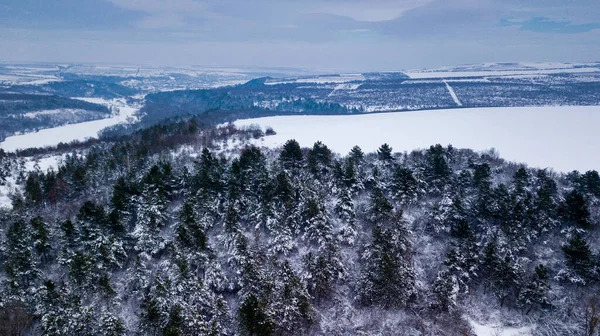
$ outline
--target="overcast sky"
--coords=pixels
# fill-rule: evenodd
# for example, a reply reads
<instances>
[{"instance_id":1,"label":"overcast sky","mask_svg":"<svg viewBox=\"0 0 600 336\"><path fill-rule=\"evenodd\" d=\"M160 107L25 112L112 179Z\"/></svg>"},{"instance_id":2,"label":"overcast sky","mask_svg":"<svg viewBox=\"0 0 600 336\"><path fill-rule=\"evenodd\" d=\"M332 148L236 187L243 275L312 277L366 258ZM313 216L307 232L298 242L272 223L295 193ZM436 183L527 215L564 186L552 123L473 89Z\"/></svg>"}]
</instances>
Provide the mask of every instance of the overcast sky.
<instances>
[{"instance_id":1,"label":"overcast sky","mask_svg":"<svg viewBox=\"0 0 600 336\"><path fill-rule=\"evenodd\" d=\"M296 67L334 71L361 71L394 70L474 63L510 61L544 61L587 62L600 61L600 1L592 0L288 0L0 0L0 62L60 62L123 63L155 65L258 66Z\"/></svg>"}]
</instances>

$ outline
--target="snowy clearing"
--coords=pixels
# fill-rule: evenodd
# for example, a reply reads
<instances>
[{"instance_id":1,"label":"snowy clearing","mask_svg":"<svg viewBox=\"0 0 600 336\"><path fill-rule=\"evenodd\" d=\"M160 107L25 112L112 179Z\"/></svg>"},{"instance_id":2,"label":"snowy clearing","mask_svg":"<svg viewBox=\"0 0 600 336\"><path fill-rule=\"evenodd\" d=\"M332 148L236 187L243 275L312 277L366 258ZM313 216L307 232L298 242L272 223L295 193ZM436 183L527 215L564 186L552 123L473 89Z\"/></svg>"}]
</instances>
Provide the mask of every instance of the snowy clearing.
<instances>
[{"instance_id":1,"label":"snowy clearing","mask_svg":"<svg viewBox=\"0 0 600 336\"><path fill-rule=\"evenodd\" d=\"M503 158L541 168L549 167L565 173L576 169L582 171L600 168L600 157L595 154L600 144L600 132L596 131L600 120L600 106L583 107L575 106L554 106L550 107L522 107L455 109L335 116L285 116L240 120L235 122L236 127L255 124L272 127L278 134L258 140L257 145L279 147L289 139L296 139L303 146L310 146L317 141L321 141L338 153L346 154L354 145L358 145L366 152L373 152L382 144L386 142L399 152L428 147L436 143L477 150L496 149Z\"/></svg>"},{"instance_id":2,"label":"snowy clearing","mask_svg":"<svg viewBox=\"0 0 600 336\"><path fill-rule=\"evenodd\" d=\"M74 140L84 141L85 139L97 137L98 132L106 127L121 123L129 122L131 118L134 118L134 114L138 111L139 107L135 106L129 106L124 99L119 99L107 100L99 98L75 98L89 102L106 105L111 109L119 113L109 118L67 125L41 130L37 132L13 136L6 138L0 145L0 147L6 151L12 151L34 147L54 146L62 142L68 143Z\"/></svg>"},{"instance_id":3,"label":"snowy clearing","mask_svg":"<svg viewBox=\"0 0 600 336\"><path fill-rule=\"evenodd\" d=\"M83 113L86 111L82 109L54 109L52 110L42 110L33 112L29 112L22 115L23 117L28 118L35 118L42 115L49 115L65 113L77 114L78 113Z\"/></svg>"},{"instance_id":4,"label":"snowy clearing","mask_svg":"<svg viewBox=\"0 0 600 336\"><path fill-rule=\"evenodd\" d=\"M454 90L445 79L444 81L443 81L446 86L449 93L454 101L457 105L457 106L462 107L463 105L461 101L459 99Z\"/></svg>"},{"instance_id":5,"label":"snowy clearing","mask_svg":"<svg viewBox=\"0 0 600 336\"><path fill-rule=\"evenodd\" d=\"M475 335L480 336L529 336L533 335L531 327L514 328L508 327L498 327L483 325L469 319L469 323L471 326Z\"/></svg>"},{"instance_id":6,"label":"snowy clearing","mask_svg":"<svg viewBox=\"0 0 600 336\"><path fill-rule=\"evenodd\" d=\"M344 83L358 81L364 81L365 77L361 74L342 74L338 75L325 75L293 79L285 80L267 80L264 85L275 85L297 83L314 83L318 84L337 83Z\"/></svg>"},{"instance_id":7,"label":"snowy clearing","mask_svg":"<svg viewBox=\"0 0 600 336\"><path fill-rule=\"evenodd\" d=\"M411 79L442 78L471 77L507 76L524 75L543 75L565 73L581 73L598 72L600 69L596 68L568 68L566 69L553 69L531 70L517 70L495 71L439 71L409 72L405 72Z\"/></svg>"}]
</instances>

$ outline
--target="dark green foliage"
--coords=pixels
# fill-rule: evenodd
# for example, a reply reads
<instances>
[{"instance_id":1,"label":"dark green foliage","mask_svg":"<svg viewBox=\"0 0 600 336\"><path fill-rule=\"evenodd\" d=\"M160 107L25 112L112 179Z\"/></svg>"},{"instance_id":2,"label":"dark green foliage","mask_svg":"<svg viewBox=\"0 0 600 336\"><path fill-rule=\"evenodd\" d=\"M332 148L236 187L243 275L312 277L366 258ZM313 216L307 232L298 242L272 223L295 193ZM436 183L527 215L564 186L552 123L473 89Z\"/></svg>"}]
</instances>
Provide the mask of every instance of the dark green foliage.
<instances>
[{"instance_id":1,"label":"dark green foliage","mask_svg":"<svg viewBox=\"0 0 600 336\"><path fill-rule=\"evenodd\" d=\"M393 160L392 153L392 147L391 147L386 143L385 143L381 145L377 151L378 159L385 162L389 162Z\"/></svg>"},{"instance_id":2,"label":"dark green foliage","mask_svg":"<svg viewBox=\"0 0 600 336\"><path fill-rule=\"evenodd\" d=\"M371 194L370 199L370 218L373 222L377 223L390 217L392 213L393 206L385 196L382 190L378 188L374 188Z\"/></svg>"},{"instance_id":3,"label":"dark green foliage","mask_svg":"<svg viewBox=\"0 0 600 336\"><path fill-rule=\"evenodd\" d=\"M308 152L307 159L307 164L309 169L315 176L320 177L328 173L331 168L333 155L330 149L321 142L319 141L314 144L312 149Z\"/></svg>"},{"instance_id":4,"label":"dark green foliage","mask_svg":"<svg viewBox=\"0 0 600 336\"><path fill-rule=\"evenodd\" d=\"M349 154L349 157L352 158L353 162L356 164L361 164L364 158L364 154L362 150L359 146L354 146L351 150Z\"/></svg>"},{"instance_id":5,"label":"dark green foliage","mask_svg":"<svg viewBox=\"0 0 600 336\"><path fill-rule=\"evenodd\" d=\"M474 165L473 180L475 187L481 191L479 192L484 192L490 189L491 185L491 169L488 163L481 163L483 164Z\"/></svg>"},{"instance_id":6,"label":"dark green foliage","mask_svg":"<svg viewBox=\"0 0 600 336\"><path fill-rule=\"evenodd\" d=\"M593 277L594 257L590 247L586 240L577 232L562 248L566 262L566 263L573 271L584 279L589 279Z\"/></svg>"},{"instance_id":7,"label":"dark green foliage","mask_svg":"<svg viewBox=\"0 0 600 336\"><path fill-rule=\"evenodd\" d=\"M401 213L395 215L389 228L385 228L378 224L373 227L372 242L367 248L366 258L360 279L359 300L363 305L369 306L373 305L387 308L394 307L401 307L411 300L415 292L415 275L406 257L408 250L408 244L406 240L404 224Z\"/></svg>"},{"instance_id":8,"label":"dark green foliage","mask_svg":"<svg viewBox=\"0 0 600 336\"><path fill-rule=\"evenodd\" d=\"M181 210L180 217L181 222L177 228L177 235L175 239L185 247L198 251L206 249L207 243L207 238L202 227L199 222L191 202L186 202Z\"/></svg>"},{"instance_id":9,"label":"dark green foliage","mask_svg":"<svg viewBox=\"0 0 600 336\"><path fill-rule=\"evenodd\" d=\"M493 293L500 300L500 306L502 306L507 298L511 297L515 297L520 286L521 276L518 268L512 263L510 258L507 255L504 259L500 258L497 265L497 269L492 280L491 285Z\"/></svg>"},{"instance_id":10,"label":"dark green foliage","mask_svg":"<svg viewBox=\"0 0 600 336\"><path fill-rule=\"evenodd\" d=\"M548 297L550 288L548 270L545 266L540 264L535 269L529 281L524 289L522 289L519 295L519 300L526 310L526 314L528 314L534 306L538 306L543 307L549 305L549 301Z\"/></svg>"},{"instance_id":11,"label":"dark green foliage","mask_svg":"<svg viewBox=\"0 0 600 336\"><path fill-rule=\"evenodd\" d=\"M46 258L51 249L49 233L47 225L44 220L40 215L31 219L30 224L32 228L31 235L33 242L34 249L42 258Z\"/></svg>"},{"instance_id":12,"label":"dark green foliage","mask_svg":"<svg viewBox=\"0 0 600 336\"><path fill-rule=\"evenodd\" d=\"M279 161L281 162L282 166L288 169L299 167L303 159L303 154L299 144L297 141L292 139L293 140L289 140L285 143L279 156Z\"/></svg>"},{"instance_id":13,"label":"dark green foliage","mask_svg":"<svg viewBox=\"0 0 600 336\"><path fill-rule=\"evenodd\" d=\"M383 145L377 155L366 155L356 146L347 157L337 157L321 142L306 150L291 140L278 152L249 145L238 151L229 146L213 151L210 146L226 139L220 132L245 138L255 135L229 126L208 130L198 119L157 126L108 143L103 142L66 156L63 164L55 173L36 172L18 179L26 188L25 199L12 210L0 210L3 237L0 277L5 278L0 305L15 299L26 304L42 334L173 335L280 335L324 333L390 333L379 325L400 326L390 332L435 334L445 330L440 320L460 317L473 299L485 298L490 310L503 306L503 314L536 312L541 322L569 309L577 314L571 295L576 291L583 296L596 292L598 282L597 227L581 223L594 221L598 213L595 172L568 176L530 169L467 150L437 145L425 150L400 155ZM373 312L373 322L359 331L351 318L364 311ZM554 250L556 238L584 231L588 240L575 236L562 249ZM206 145L197 158L179 150L181 144ZM541 257L553 270L538 265L533 272L523 273L539 264ZM555 285L563 278L580 286ZM41 275L57 283L43 282ZM402 208L411 222L403 219Z\"/></svg>"},{"instance_id":14,"label":"dark green foliage","mask_svg":"<svg viewBox=\"0 0 600 336\"><path fill-rule=\"evenodd\" d=\"M514 175L513 178L516 189L520 192L526 187L529 185L530 181L530 175L524 167L520 167Z\"/></svg>"},{"instance_id":15,"label":"dark green foliage","mask_svg":"<svg viewBox=\"0 0 600 336\"><path fill-rule=\"evenodd\" d=\"M561 208L560 211L563 217L566 221L574 223L584 228L588 227L592 224L589 219L590 215L587 202L583 195L574 190L566 195L564 204Z\"/></svg>"},{"instance_id":16,"label":"dark green foliage","mask_svg":"<svg viewBox=\"0 0 600 336\"><path fill-rule=\"evenodd\" d=\"M32 248L32 244L27 223L23 220L17 220L11 224L6 235L6 239L4 251L4 267L7 276L6 283L10 292L17 293L26 290L38 276L39 271L36 266L33 257Z\"/></svg>"},{"instance_id":17,"label":"dark green foliage","mask_svg":"<svg viewBox=\"0 0 600 336\"><path fill-rule=\"evenodd\" d=\"M265 303L260 300L255 294L251 293L250 292L242 302L239 308L238 317L241 329L245 332L245 335L252 336L268 336L273 334L274 324L270 316L267 315Z\"/></svg>"},{"instance_id":18,"label":"dark green foliage","mask_svg":"<svg viewBox=\"0 0 600 336\"><path fill-rule=\"evenodd\" d=\"M452 172L448 164L446 155L446 151L440 144L436 144L438 145L431 146L427 152L427 161L428 159L427 173L431 181L435 182L439 186L445 185L445 180L450 176Z\"/></svg>"},{"instance_id":19,"label":"dark green foliage","mask_svg":"<svg viewBox=\"0 0 600 336\"><path fill-rule=\"evenodd\" d=\"M176 305L171 308L169 315L168 322L162 331L162 336L181 336L185 334L183 332L184 328L184 321L181 315L182 308L178 305Z\"/></svg>"},{"instance_id":20,"label":"dark green foliage","mask_svg":"<svg viewBox=\"0 0 600 336\"><path fill-rule=\"evenodd\" d=\"M433 285L432 291L433 299L431 304L431 308L439 312L448 312L455 308L456 303L455 300L456 293L455 292L457 286L455 284L455 279L448 271L443 271L439 273L437 278Z\"/></svg>"},{"instance_id":21,"label":"dark green foliage","mask_svg":"<svg viewBox=\"0 0 600 336\"><path fill-rule=\"evenodd\" d=\"M412 172L410 168L402 166L398 166L394 172L392 185L392 189L394 193L394 198L404 203L408 203L415 199L417 195L418 183Z\"/></svg>"},{"instance_id":22,"label":"dark green foliage","mask_svg":"<svg viewBox=\"0 0 600 336\"><path fill-rule=\"evenodd\" d=\"M467 221L463 219L459 219L452 225L450 231L451 235L457 238L462 239L473 239L473 233Z\"/></svg>"},{"instance_id":23,"label":"dark green foliage","mask_svg":"<svg viewBox=\"0 0 600 336\"><path fill-rule=\"evenodd\" d=\"M41 186L36 173L30 173L26 181L25 186L25 192L26 200L31 203L36 204L40 203L42 200L43 194Z\"/></svg>"}]
</instances>

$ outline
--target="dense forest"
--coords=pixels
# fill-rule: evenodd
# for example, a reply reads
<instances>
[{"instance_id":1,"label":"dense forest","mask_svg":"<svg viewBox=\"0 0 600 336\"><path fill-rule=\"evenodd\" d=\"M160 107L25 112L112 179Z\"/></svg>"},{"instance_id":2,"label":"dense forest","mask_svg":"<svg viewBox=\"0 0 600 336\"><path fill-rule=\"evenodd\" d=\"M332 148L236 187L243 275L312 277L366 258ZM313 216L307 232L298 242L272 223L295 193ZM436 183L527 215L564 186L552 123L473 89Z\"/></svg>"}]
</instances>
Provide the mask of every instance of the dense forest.
<instances>
[{"instance_id":1,"label":"dense forest","mask_svg":"<svg viewBox=\"0 0 600 336\"><path fill-rule=\"evenodd\" d=\"M385 143L374 153L365 153L356 146L345 156L333 154L323 142L304 149L293 139L275 151L252 146L252 139L265 135L259 129L237 130L233 126L205 127L194 119L152 126L116 141L101 141L69 153L57 170L24 172L16 155L0 152L0 182L13 175L23 185L22 193L13 195L13 209L0 211L1 262L0 335L472 335L470 320L482 321L495 314L516 326L533 326L536 335L598 335L599 328L600 232L600 177L596 171L561 174L503 161L493 151L482 153L440 145L407 153L396 153Z\"/></svg>"},{"instance_id":2,"label":"dense forest","mask_svg":"<svg viewBox=\"0 0 600 336\"><path fill-rule=\"evenodd\" d=\"M562 74L528 77L518 76L482 77L478 75L452 78L447 80L462 104L457 104L449 93L446 81L441 78L414 79L399 73L364 73L361 80L351 79L344 81L334 75L308 78L257 78L240 85L194 90L178 90L147 94L142 112L146 120L158 120L179 115L204 113L208 111L253 110L263 111L266 115L286 113L305 114L347 114L376 112L458 108L566 105L585 106L597 105L600 98L598 73Z\"/></svg>"}]
</instances>

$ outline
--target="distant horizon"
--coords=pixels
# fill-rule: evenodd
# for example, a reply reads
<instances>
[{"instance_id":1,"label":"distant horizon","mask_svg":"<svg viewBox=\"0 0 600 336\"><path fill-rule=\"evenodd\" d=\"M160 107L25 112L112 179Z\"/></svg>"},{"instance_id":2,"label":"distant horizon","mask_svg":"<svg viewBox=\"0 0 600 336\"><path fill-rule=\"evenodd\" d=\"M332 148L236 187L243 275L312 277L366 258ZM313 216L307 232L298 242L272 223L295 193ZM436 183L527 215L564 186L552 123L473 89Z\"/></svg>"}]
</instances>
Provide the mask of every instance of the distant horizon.
<instances>
[{"instance_id":1,"label":"distant horizon","mask_svg":"<svg viewBox=\"0 0 600 336\"><path fill-rule=\"evenodd\" d=\"M434 67L430 67L412 68L408 67L383 70L377 70L361 69L363 70L349 69L341 70L303 67L299 66L273 66L224 64L220 65L194 64L178 64L166 65L145 63L123 62L104 62L68 61L14 61L0 60L0 65L49 65L88 66L127 67L143 67L161 69L161 68L184 69L192 68L201 69L224 69L248 71L249 70L293 70L305 72L308 75L344 74L356 72L357 73L382 72L399 72L412 71L453 69L461 67L498 64L496 65L540 65L549 64L581 66L589 65L591 66L600 65L600 60L595 61L577 62L553 61L529 61L523 60L519 61L483 62L469 63L447 64Z\"/></svg>"}]
</instances>

